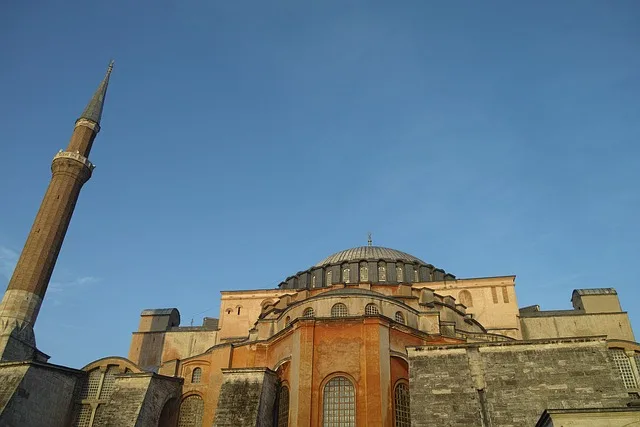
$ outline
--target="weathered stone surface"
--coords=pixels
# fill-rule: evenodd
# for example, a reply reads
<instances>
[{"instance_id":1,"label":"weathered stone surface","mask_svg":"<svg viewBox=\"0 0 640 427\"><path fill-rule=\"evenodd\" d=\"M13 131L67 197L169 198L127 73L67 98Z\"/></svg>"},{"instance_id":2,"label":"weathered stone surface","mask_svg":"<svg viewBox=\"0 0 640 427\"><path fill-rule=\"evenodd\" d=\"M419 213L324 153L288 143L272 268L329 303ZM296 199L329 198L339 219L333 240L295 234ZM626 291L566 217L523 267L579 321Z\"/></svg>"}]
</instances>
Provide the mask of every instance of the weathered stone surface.
<instances>
[{"instance_id":1,"label":"weathered stone surface","mask_svg":"<svg viewBox=\"0 0 640 427\"><path fill-rule=\"evenodd\" d=\"M214 427L273 427L273 409L276 396L277 380L275 373L265 368L248 368L244 369L223 369L224 377L214 423Z\"/></svg>"},{"instance_id":2,"label":"weathered stone surface","mask_svg":"<svg viewBox=\"0 0 640 427\"><path fill-rule=\"evenodd\" d=\"M161 415L166 404L172 405L180 398L182 387L182 379L163 376L151 373L141 374L124 374L116 376L115 389L108 404L106 405L103 416L95 420L94 427L154 427L165 424L166 420L161 419ZM164 411L168 414L176 411Z\"/></svg>"},{"instance_id":3,"label":"weathered stone surface","mask_svg":"<svg viewBox=\"0 0 640 427\"><path fill-rule=\"evenodd\" d=\"M48 364L43 364L36 362L21 362L0 364L0 425L4 427L39 427L43 426L62 427L70 425L73 414L73 404L76 385L82 376L83 372Z\"/></svg>"},{"instance_id":4,"label":"weathered stone surface","mask_svg":"<svg viewBox=\"0 0 640 427\"><path fill-rule=\"evenodd\" d=\"M472 344L436 347L413 348L409 350L412 426L533 426L546 408L594 408L623 406L627 397L618 372L610 361L604 339L566 339L543 342L515 342L495 344Z\"/></svg>"}]
</instances>

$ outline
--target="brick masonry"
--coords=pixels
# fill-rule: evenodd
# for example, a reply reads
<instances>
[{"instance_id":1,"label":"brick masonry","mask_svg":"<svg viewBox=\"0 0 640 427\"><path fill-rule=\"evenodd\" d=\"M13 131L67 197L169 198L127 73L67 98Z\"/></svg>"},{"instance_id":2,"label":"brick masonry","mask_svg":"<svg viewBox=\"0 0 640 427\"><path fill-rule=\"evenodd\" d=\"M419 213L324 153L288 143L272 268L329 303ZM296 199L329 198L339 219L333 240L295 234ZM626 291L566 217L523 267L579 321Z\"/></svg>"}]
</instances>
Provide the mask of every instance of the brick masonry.
<instances>
[{"instance_id":1,"label":"brick masonry","mask_svg":"<svg viewBox=\"0 0 640 427\"><path fill-rule=\"evenodd\" d=\"M627 396L618 373L609 359L609 354L604 339L586 338L527 342L514 342L495 344L471 344L447 346L417 347L409 348L412 427L431 425L448 426L533 426L546 408L591 408L624 406Z\"/></svg>"}]
</instances>

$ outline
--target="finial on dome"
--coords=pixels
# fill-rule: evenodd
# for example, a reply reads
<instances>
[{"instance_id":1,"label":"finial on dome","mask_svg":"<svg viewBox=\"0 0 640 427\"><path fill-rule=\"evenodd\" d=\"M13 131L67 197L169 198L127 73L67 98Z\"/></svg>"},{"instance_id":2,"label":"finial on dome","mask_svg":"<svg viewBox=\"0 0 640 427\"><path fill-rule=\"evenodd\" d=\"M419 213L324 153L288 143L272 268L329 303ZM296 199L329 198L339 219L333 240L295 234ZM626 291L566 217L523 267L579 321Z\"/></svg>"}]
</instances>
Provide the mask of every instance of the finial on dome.
<instances>
[{"instance_id":1,"label":"finial on dome","mask_svg":"<svg viewBox=\"0 0 640 427\"><path fill-rule=\"evenodd\" d=\"M372 234L370 231L368 234L368 246L372 246Z\"/></svg>"}]
</instances>

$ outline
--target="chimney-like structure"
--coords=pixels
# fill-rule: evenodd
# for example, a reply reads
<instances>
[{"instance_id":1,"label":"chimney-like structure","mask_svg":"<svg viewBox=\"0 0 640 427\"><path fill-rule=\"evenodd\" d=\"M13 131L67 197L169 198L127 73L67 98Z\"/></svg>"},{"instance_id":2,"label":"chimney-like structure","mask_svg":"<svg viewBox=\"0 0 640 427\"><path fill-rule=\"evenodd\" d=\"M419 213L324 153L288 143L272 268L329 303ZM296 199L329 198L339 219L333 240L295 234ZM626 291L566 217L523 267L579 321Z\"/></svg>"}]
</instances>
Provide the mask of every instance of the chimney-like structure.
<instances>
[{"instance_id":1,"label":"chimney-like structure","mask_svg":"<svg viewBox=\"0 0 640 427\"><path fill-rule=\"evenodd\" d=\"M33 329L82 186L91 177L94 166L88 158L94 140L100 129L100 122L109 80L113 67L112 60L104 78L87 106L77 121L67 149L56 154L52 162L52 177L21 254L0 305L0 361L15 361L38 360L45 361L48 357L36 349L35 337Z\"/></svg>"}]
</instances>

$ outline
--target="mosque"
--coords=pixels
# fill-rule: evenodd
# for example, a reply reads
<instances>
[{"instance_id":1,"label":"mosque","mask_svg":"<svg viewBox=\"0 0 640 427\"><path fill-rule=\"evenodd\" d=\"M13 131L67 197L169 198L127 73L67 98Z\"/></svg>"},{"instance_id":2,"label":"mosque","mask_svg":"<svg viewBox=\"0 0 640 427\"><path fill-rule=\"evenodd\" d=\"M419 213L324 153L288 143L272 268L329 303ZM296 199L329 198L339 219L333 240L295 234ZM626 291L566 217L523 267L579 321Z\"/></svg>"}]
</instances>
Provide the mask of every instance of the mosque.
<instances>
[{"instance_id":1,"label":"mosque","mask_svg":"<svg viewBox=\"0 0 640 427\"><path fill-rule=\"evenodd\" d=\"M94 169L88 154L100 129L103 108L113 64L76 123L67 149L55 154L52 164L52 178L0 305L0 426L160 427L411 426L596 426L640 426L640 348L615 288L574 289L571 295L572 310L542 311L539 306L518 306L514 275L462 279L413 255L394 249L369 244L339 251L284 278L277 288L222 291L219 318L204 318L201 326L183 326L177 308L143 309L127 357L113 356L98 359L80 370L48 363L49 356L37 348L33 328L83 184L91 177Z\"/></svg>"}]
</instances>

